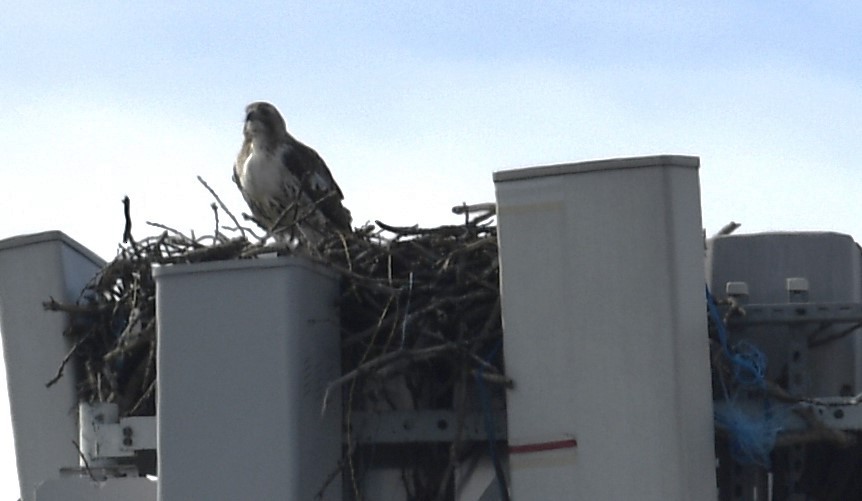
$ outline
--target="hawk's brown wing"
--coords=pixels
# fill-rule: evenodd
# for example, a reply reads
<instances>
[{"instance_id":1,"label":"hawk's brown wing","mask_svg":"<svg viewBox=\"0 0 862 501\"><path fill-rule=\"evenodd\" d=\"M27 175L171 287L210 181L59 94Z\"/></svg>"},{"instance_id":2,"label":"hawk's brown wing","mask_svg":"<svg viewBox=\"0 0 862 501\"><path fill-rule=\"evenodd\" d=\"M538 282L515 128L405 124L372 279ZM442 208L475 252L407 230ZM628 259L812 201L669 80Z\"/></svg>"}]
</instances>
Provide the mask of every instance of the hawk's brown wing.
<instances>
[{"instance_id":1,"label":"hawk's brown wing","mask_svg":"<svg viewBox=\"0 0 862 501\"><path fill-rule=\"evenodd\" d=\"M322 214L332 225L334 229L351 232L352 217L349 210L342 205L343 195L325 163L315 150L296 140L282 156L282 161L295 178L300 180L301 190L312 202L316 203Z\"/></svg>"}]
</instances>

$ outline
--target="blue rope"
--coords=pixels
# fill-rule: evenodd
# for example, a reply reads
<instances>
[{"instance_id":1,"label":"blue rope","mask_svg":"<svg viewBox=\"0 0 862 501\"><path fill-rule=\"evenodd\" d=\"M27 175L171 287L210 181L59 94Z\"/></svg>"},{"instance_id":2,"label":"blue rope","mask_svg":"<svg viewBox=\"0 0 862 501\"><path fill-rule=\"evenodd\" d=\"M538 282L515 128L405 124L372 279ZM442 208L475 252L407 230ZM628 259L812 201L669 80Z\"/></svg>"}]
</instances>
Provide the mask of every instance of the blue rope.
<instances>
[{"instance_id":1,"label":"blue rope","mask_svg":"<svg viewBox=\"0 0 862 501\"><path fill-rule=\"evenodd\" d=\"M767 364L767 356L754 345L746 341L742 341L736 344L732 351L729 345L729 339L725 325L719 314L715 298L706 287L706 296L709 314L717 329L719 341L725 354L729 360L733 369L734 380L744 386L761 388L765 387L765 376Z\"/></svg>"},{"instance_id":2,"label":"blue rope","mask_svg":"<svg viewBox=\"0 0 862 501\"><path fill-rule=\"evenodd\" d=\"M747 411L738 403L736 390L727 386L720 374L719 376L726 403L724 408L715 412L714 420L717 426L727 430L730 436L731 455L740 465L757 464L766 468L770 468L770 456L778 434L782 428L783 416L775 412L768 398L764 397L762 413ZM753 344L744 340L737 343L731 348L726 327L718 312L716 302L707 286L706 295L709 315L717 329L718 339L724 353L732 366L732 377L739 389L764 389L767 364L767 356Z\"/></svg>"},{"instance_id":3,"label":"blue rope","mask_svg":"<svg viewBox=\"0 0 862 501\"><path fill-rule=\"evenodd\" d=\"M745 410L740 406L731 402L721 411L716 411L714 418L716 425L726 430L730 437L730 450L732 458L741 465L749 465L756 464L768 469L771 465L770 456L775 444L778 433L783 429L784 416L776 414L765 400L763 414Z\"/></svg>"},{"instance_id":4,"label":"blue rope","mask_svg":"<svg viewBox=\"0 0 862 501\"><path fill-rule=\"evenodd\" d=\"M509 501L509 495L504 473L497 451L495 425L491 403L491 396L483 377L485 367L481 366L475 373L475 378L478 392L483 413L483 419L489 450L502 500ZM502 339L495 346L489 354L484 359L488 364L492 360L502 346Z\"/></svg>"}]
</instances>

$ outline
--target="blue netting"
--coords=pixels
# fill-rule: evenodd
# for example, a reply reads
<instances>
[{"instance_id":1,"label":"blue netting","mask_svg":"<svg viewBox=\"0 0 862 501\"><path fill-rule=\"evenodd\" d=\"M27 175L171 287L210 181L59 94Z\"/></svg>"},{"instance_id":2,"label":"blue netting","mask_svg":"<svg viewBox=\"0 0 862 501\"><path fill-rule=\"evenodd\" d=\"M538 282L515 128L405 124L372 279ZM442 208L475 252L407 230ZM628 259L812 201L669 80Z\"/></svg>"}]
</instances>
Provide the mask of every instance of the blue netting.
<instances>
[{"instance_id":1,"label":"blue netting","mask_svg":"<svg viewBox=\"0 0 862 501\"><path fill-rule=\"evenodd\" d=\"M737 394L741 391L765 389L765 379L767 364L767 356L753 344L743 340L730 347L728 336L724 323L719 315L715 300L707 287L706 296L709 314L717 330L718 339L724 353L731 365L732 383L730 388L720 376L725 404L716 410L714 418L716 425L729 433L732 458L740 464L757 464L768 468L770 464L770 455L774 447L777 434L782 430L785 416L772 405L767 396L763 396L762 405L756 405L747 409L742 405L747 400L737 400Z\"/></svg>"},{"instance_id":2,"label":"blue netting","mask_svg":"<svg viewBox=\"0 0 862 501\"><path fill-rule=\"evenodd\" d=\"M716 327L720 344L726 356L731 364L735 382L745 386L761 387L764 385L767 362L766 355L755 346L747 341L740 341L731 349L725 325L719 314L715 300L707 287L706 294L709 315Z\"/></svg>"},{"instance_id":3,"label":"blue netting","mask_svg":"<svg viewBox=\"0 0 862 501\"><path fill-rule=\"evenodd\" d=\"M764 388L764 384L767 364L767 357L761 350L751 343L744 339L733 346L731 358L730 358L733 369L733 377L735 382L743 386L751 387Z\"/></svg>"},{"instance_id":4,"label":"blue netting","mask_svg":"<svg viewBox=\"0 0 862 501\"><path fill-rule=\"evenodd\" d=\"M717 426L725 430L729 436L731 455L736 462L743 465L757 464L766 468L770 468L770 455L774 447L778 433L783 429L785 418L784 413L764 400L762 408L747 410L736 401L728 401L726 405L716 410L714 418Z\"/></svg>"}]
</instances>

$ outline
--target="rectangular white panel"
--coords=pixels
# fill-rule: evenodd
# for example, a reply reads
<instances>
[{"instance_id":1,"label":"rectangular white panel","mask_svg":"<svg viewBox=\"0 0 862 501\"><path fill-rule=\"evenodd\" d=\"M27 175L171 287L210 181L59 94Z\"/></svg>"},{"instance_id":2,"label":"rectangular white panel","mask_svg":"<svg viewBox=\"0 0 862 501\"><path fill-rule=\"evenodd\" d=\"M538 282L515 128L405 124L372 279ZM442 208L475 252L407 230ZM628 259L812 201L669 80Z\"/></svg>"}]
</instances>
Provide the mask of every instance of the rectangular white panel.
<instances>
[{"instance_id":1,"label":"rectangular white panel","mask_svg":"<svg viewBox=\"0 0 862 501\"><path fill-rule=\"evenodd\" d=\"M516 382L507 397L512 499L518 501L537 499L690 501L716 499L713 440L713 422L704 291L703 247L697 157L658 156L591 162L499 172L494 175L497 195L506 373Z\"/></svg>"},{"instance_id":2,"label":"rectangular white panel","mask_svg":"<svg viewBox=\"0 0 862 501\"><path fill-rule=\"evenodd\" d=\"M74 410L77 406L74 364L67 365L63 378L49 389L45 384L55 376L61 363L71 348L71 344L63 334L68 322L66 313L46 311L42 303L52 297L59 302L73 303L89 280L94 277L105 262L92 252L57 230L36 234L19 236L0 241L0 332L2 336L21 494L24 501L33 501L36 486L49 479L59 478L59 468L76 466L79 462L78 453L72 442L78 437L77 420Z\"/></svg>"},{"instance_id":3,"label":"rectangular white panel","mask_svg":"<svg viewBox=\"0 0 862 501\"><path fill-rule=\"evenodd\" d=\"M156 269L158 343L158 460L160 501L264 499L312 499L337 466L342 451L340 391L333 395L325 415L320 414L325 385L340 375L340 337L337 305L338 281L323 269L298 258L274 258L171 266ZM341 500L341 482L336 476L322 500Z\"/></svg>"}]
</instances>

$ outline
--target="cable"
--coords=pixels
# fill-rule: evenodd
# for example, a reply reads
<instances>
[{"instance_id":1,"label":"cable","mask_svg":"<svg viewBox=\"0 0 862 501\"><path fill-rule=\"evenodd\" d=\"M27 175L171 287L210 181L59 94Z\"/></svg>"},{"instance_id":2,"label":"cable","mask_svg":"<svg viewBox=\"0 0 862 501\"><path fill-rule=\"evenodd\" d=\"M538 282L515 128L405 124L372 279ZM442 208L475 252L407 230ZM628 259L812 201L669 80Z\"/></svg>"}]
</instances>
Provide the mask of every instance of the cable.
<instances>
[{"instance_id":1,"label":"cable","mask_svg":"<svg viewBox=\"0 0 862 501\"><path fill-rule=\"evenodd\" d=\"M475 377L483 413L485 430L488 441L489 451L494 468L497 481L499 488L502 501L510 501L505 475L496 447L496 441L495 426L491 402L490 393L483 378L484 371L484 367L480 367L475 373ZM484 360L489 363L494 357L502 345L502 340L496 344L494 348Z\"/></svg>"}]
</instances>

